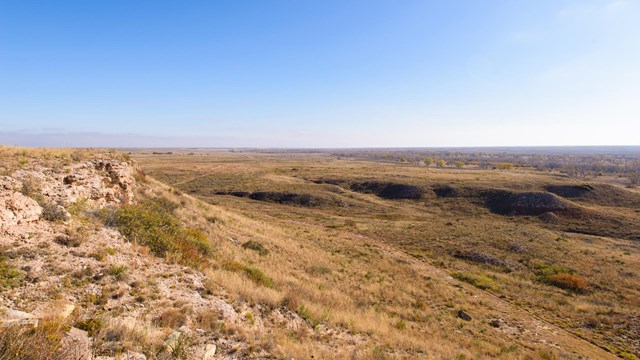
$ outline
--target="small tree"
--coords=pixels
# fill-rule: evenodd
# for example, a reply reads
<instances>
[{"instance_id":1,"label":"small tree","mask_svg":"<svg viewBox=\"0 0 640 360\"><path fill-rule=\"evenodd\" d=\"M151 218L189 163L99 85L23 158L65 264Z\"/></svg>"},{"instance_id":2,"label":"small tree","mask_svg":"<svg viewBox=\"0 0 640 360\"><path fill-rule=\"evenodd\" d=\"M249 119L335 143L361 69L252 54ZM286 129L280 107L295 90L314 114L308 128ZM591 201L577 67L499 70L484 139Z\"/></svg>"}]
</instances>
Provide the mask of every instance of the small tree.
<instances>
[{"instance_id":1,"label":"small tree","mask_svg":"<svg viewBox=\"0 0 640 360\"><path fill-rule=\"evenodd\" d=\"M458 168L460 168L464 167L465 163L466 162L461 161L457 161L453 164Z\"/></svg>"},{"instance_id":2,"label":"small tree","mask_svg":"<svg viewBox=\"0 0 640 360\"><path fill-rule=\"evenodd\" d=\"M436 160L436 165L439 167L444 167L448 164L447 163L444 159L440 159Z\"/></svg>"},{"instance_id":3,"label":"small tree","mask_svg":"<svg viewBox=\"0 0 640 360\"><path fill-rule=\"evenodd\" d=\"M435 162L436 161L432 158L430 157L426 157L428 158L423 159L424 162L427 167L430 166L432 166Z\"/></svg>"},{"instance_id":4,"label":"small tree","mask_svg":"<svg viewBox=\"0 0 640 360\"><path fill-rule=\"evenodd\" d=\"M490 162L486 161L482 161L484 162L480 162L479 165L480 169L487 170L493 169L493 165Z\"/></svg>"}]
</instances>

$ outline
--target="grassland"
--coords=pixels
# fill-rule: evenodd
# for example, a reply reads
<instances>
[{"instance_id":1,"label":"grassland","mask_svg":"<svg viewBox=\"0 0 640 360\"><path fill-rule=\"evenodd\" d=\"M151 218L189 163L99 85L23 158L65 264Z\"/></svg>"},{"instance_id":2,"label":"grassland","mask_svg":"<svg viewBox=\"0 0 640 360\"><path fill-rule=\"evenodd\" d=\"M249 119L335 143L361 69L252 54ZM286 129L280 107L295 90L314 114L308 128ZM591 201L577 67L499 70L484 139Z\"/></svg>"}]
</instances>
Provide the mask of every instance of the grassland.
<instances>
[{"instance_id":1,"label":"grassland","mask_svg":"<svg viewBox=\"0 0 640 360\"><path fill-rule=\"evenodd\" d=\"M352 357L356 352L364 358L406 357L411 358L605 358L609 355L633 359L640 353L640 292L638 230L640 207L636 191L524 168L499 170L435 168L405 164L339 159L326 153L264 153L208 151L159 154L136 152L132 154L146 173L174 188L175 201L193 196L214 206L200 206L206 224L192 218L193 226L205 227L213 245L212 263L206 272L213 285L222 287L242 301L250 301L268 309L283 306L294 309L313 326L314 332L276 333L272 339L285 354L300 358ZM496 211L490 205L495 197L518 200L503 206L516 206L524 193L538 202L541 193L548 194L551 186L583 187L587 181L597 191L581 197L544 195L557 209L521 215L508 211ZM350 334L349 347L337 341L332 352L323 347L323 326Z\"/></svg>"}]
</instances>

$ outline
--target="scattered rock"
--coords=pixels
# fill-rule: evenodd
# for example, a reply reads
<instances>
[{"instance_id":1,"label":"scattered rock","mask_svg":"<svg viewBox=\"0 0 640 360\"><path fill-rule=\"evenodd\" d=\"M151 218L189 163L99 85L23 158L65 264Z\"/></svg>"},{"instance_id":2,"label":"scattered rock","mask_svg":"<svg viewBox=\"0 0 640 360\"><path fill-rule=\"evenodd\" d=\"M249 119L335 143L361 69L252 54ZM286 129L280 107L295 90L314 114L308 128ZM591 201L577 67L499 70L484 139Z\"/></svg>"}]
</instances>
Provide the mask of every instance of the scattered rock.
<instances>
[{"instance_id":1,"label":"scattered rock","mask_svg":"<svg viewBox=\"0 0 640 360\"><path fill-rule=\"evenodd\" d=\"M465 311L461 309L457 312L457 316L461 319L465 320L466 321L471 321L472 319L472 317Z\"/></svg>"},{"instance_id":2,"label":"scattered rock","mask_svg":"<svg viewBox=\"0 0 640 360\"><path fill-rule=\"evenodd\" d=\"M493 319L489 321L489 325L495 328L500 328L503 322L501 319Z\"/></svg>"},{"instance_id":3,"label":"scattered rock","mask_svg":"<svg viewBox=\"0 0 640 360\"><path fill-rule=\"evenodd\" d=\"M17 325L26 326L32 326L34 327L38 325L38 317L32 314L16 310L4 308L0 308L0 327L5 327Z\"/></svg>"},{"instance_id":4,"label":"scattered rock","mask_svg":"<svg viewBox=\"0 0 640 360\"><path fill-rule=\"evenodd\" d=\"M138 352L128 351L121 357L121 359L126 360L147 360L147 357L143 354Z\"/></svg>"},{"instance_id":5,"label":"scattered rock","mask_svg":"<svg viewBox=\"0 0 640 360\"><path fill-rule=\"evenodd\" d=\"M213 360L215 357L216 352L217 348L216 345L212 344L207 344L205 348L205 352L203 356L203 360Z\"/></svg>"},{"instance_id":6,"label":"scattered rock","mask_svg":"<svg viewBox=\"0 0 640 360\"><path fill-rule=\"evenodd\" d=\"M91 348L91 340L88 336L88 332L72 327L62 340L60 346L61 359L88 360L92 359Z\"/></svg>"}]
</instances>

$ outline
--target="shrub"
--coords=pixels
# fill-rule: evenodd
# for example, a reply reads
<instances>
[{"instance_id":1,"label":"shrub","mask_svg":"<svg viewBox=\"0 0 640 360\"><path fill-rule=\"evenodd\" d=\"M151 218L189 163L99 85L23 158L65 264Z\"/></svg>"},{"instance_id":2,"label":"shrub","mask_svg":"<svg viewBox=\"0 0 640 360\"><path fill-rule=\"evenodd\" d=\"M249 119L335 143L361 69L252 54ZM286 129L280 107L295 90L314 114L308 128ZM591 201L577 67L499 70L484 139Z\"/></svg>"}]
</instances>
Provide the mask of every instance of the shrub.
<instances>
[{"instance_id":1,"label":"shrub","mask_svg":"<svg viewBox=\"0 0 640 360\"><path fill-rule=\"evenodd\" d=\"M43 320L37 327L33 328L22 326L14 326L7 328L3 328L0 332L0 359L50 360L65 358L72 354L65 354L65 350L60 345L63 337L68 328L58 321L48 320Z\"/></svg>"},{"instance_id":2,"label":"shrub","mask_svg":"<svg viewBox=\"0 0 640 360\"><path fill-rule=\"evenodd\" d=\"M540 278L545 281L551 276L564 273L569 274L573 274L573 270L564 267L559 265L537 264L534 271L536 275Z\"/></svg>"},{"instance_id":3,"label":"shrub","mask_svg":"<svg viewBox=\"0 0 640 360\"><path fill-rule=\"evenodd\" d=\"M270 288L274 287L272 280L261 270L255 267L251 266L246 266L238 261L232 260L227 260L222 263L222 268L229 271L240 273L244 273L247 278L248 278L258 285L264 286Z\"/></svg>"},{"instance_id":4,"label":"shrub","mask_svg":"<svg viewBox=\"0 0 640 360\"><path fill-rule=\"evenodd\" d=\"M550 276L548 279L548 283L559 288L571 291L580 292L586 290L587 286L586 281L580 277L571 274L565 273L561 273Z\"/></svg>"},{"instance_id":5,"label":"shrub","mask_svg":"<svg viewBox=\"0 0 640 360\"><path fill-rule=\"evenodd\" d=\"M0 288L12 288L19 287L22 283L24 279L24 275L6 262L6 257L0 255Z\"/></svg>"},{"instance_id":6,"label":"shrub","mask_svg":"<svg viewBox=\"0 0 640 360\"><path fill-rule=\"evenodd\" d=\"M59 235L54 238L55 242L61 245L71 247L76 247L80 246L88 235L86 229L81 227L79 228L67 228L64 235Z\"/></svg>"},{"instance_id":7,"label":"shrub","mask_svg":"<svg viewBox=\"0 0 640 360\"><path fill-rule=\"evenodd\" d=\"M42 187L41 182L37 179L32 177L24 180L22 184L21 193L26 196L30 197L38 202L38 198L42 197Z\"/></svg>"},{"instance_id":8,"label":"shrub","mask_svg":"<svg viewBox=\"0 0 640 360\"><path fill-rule=\"evenodd\" d=\"M212 248L205 234L201 229L185 228L181 225L180 220L172 213L180 205L161 197L146 200L136 205L124 205L117 208L102 210L97 215L108 225L117 228L128 240L148 247L156 256L176 255L182 263L193 264L203 260L201 256L208 255L212 252Z\"/></svg>"},{"instance_id":9,"label":"shrub","mask_svg":"<svg viewBox=\"0 0 640 360\"><path fill-rule=\"evenodd\" d=\"M48 221L57 222L63 221L67 220L68 216L66 210L61 206L43 198L39 201L38 201L42 208L42 218Z\"/></svg>"},{"instance_id":10,"label":"shrub","mask_svg":"<svg viewBox=\"0 0 640 360\"><path fill-rule=\"evenodd\" d=\"M481 289L488 290L493 290L495 291L499 289L496 283L497 278L494 276L489 276L482 274L475 274L459 272L455 272L451 275L457 279L471 284L472 285Z\"/></svg>"},{"instance_id":11,"label":"shrub","mask_svg":"<svg viewBox=\"0 0 640 360\"><path fill-rule=\"evenodd\" d=\"M102 319L98 318L90 318L75 322L74 327L82 330L87 331L88 335L93 337L102 328L104 324Z\"/></svg>"},{"instance_id":12,"label":"shrub","mask_svg":"<svg viewBox=\"0 0 640 360\"><path fill-rule=\"evenodd\" d=\"M154 323L156 326L172 328L173 329L178 328L186 323L186 315L181 311L172 307L171 309L167 310L161 314L155 319Z\"/></svg>"},{"instance_id":13,"label":"shrub","mask_svg":"<svg viewBox=\"0 0 640 360\"><path fill-rule=\"evenodd\" d=\"M128 269L126 265L115 265L110 268L109 273L118 281L126 279L127 275L127 271Z\"/></svg>"},{"instance_id":14,"label":"shrub","mask_svg":"<svg viewBox=\"0 0 640 360\"><path fill-rule=\"evenodd\" d=\"M318 326L321 322L321 320L312 315L311 311L308 308L303 305L301 305L298 309L298 314L304 319L314 328Z\"/></svg>"},{"instance_id":15,"label":"shrub","mask_svg":"<svg viewBox=\"0 0 640 360\"><path fill-rule=\"evenodd\" d=\"M274 287L273 286L272 280L261 270L257 268L250 266L246 266L244 271L248 278L253 281L257 284L270 288Z\"/></svg>"},{"instance_id":16,"label":"shrub","mask_svg":"<svg viewBox=\"0 0 640 360\"><path fill-rule=\"evenodd\" d=\"M406 327L406 323L403 319L399 319L396 323L394 323L393 327L399 330L404 330Z\"/></svg>"},{"instance_id":17,"label":"shrub","mask_svg":"<svg viewBox=\"0 0 640 360\"><path fill-rule=\"evenodd\" d=\"M260 243L256 241L250 240L242 245L243 248L252 250L257 252L260 256L264 256L268 255L269 251Z\"/></svg>"}]
</instances>

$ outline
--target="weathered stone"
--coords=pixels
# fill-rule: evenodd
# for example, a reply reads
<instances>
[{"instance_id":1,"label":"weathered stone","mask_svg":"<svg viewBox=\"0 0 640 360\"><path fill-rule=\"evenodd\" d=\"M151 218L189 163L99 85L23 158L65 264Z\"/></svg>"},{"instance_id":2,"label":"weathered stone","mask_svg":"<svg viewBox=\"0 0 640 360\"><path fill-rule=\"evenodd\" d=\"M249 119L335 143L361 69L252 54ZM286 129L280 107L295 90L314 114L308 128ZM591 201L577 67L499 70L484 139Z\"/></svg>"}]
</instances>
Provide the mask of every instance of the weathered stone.
<instances>
[{"instance_id":1,"label":"weathered stone","mask_svg":"<svg viewBox=\"0 0 640 360\"><path fill-rule=\"evenodd\" d=\"M89 360L92 358L91 353L91 340L88 336L87 332L76 328L72 327L62 340L60 347L62 358L65 358L81 360Z\"/></svg>"},{"instance_id":2,"label":"weathered stone","mask_svg":"<svg viewBox=\"0 0 640 360\"><path fill-rule=\"evenodd\" d=\"M4 228L27 222L33 222L38 220L42 212L42 207L34 200L18 192L13 192L9 193L5 191L0 190L0 227Z\"/></svg>"},{"instance_id":3,"label":"weathered stone","mask_svg":"<svg viewBox=\"0 0 640 360\"><path fill-rule=\"evenodd\" d=\"M0 310L0 326L5 327L17 325L24 326L34 326L34 327L38 325L38 317L32 314L11 309L4 308Z\"/></svg>"},{"instance_id":4,"label":"weathered stone","mask_svg":"<svg viewBox=\"0 0 640 360\"><path fill-rule=\"evenodd\" d=\"M203 356L203 360L213 360L215 357L216 352L217 348L216 345L212 344L207 344L205 348L205 352Z\"/></svg>"},{"instance_id":5,"label":"weathered stone","mask_svg":"<svg viewBox=\"0 0 640 360\"><path fill-rule=\"evenodd\" d=\"M472 320L472 317L465 311L461 309L462 310L459 310L457 314L459 318L465 320L465 321L469 321Z\"/></svg>"}]
</instances>

